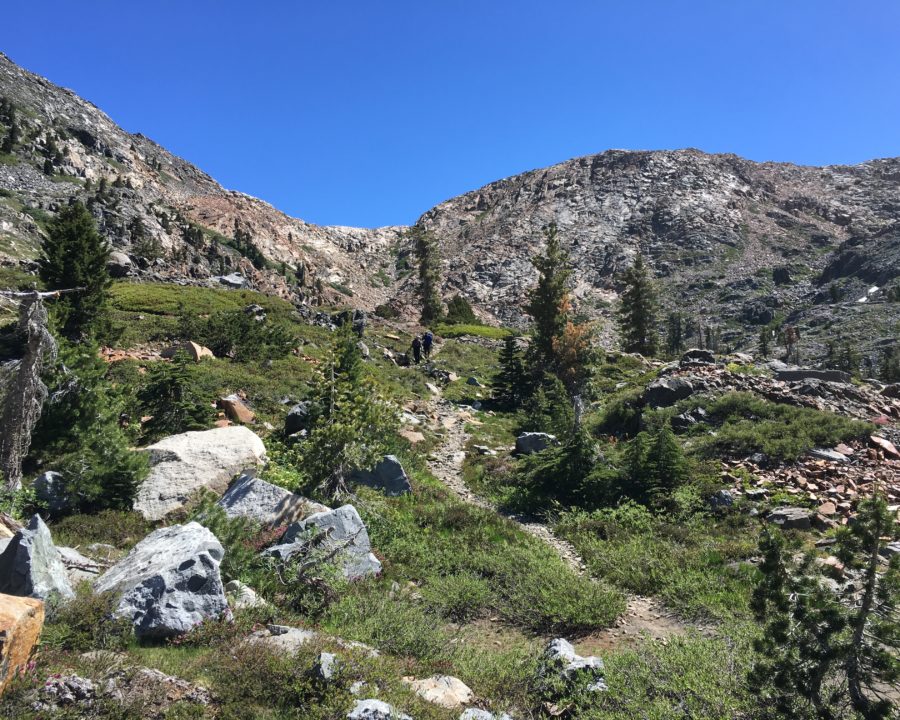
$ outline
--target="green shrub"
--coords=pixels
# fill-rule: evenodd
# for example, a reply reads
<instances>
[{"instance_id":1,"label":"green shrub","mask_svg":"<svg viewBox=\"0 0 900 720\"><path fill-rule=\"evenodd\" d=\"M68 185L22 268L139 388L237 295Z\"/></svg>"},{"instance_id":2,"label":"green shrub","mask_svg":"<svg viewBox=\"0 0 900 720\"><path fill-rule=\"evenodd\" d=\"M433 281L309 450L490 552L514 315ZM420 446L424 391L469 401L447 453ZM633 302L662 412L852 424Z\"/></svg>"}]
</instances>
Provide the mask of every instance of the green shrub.
<instances>
[{"instance_id":1,"label":"green shrub","mask_svg":"<svg viewBox=\"0 0 900 720\"><path fill-rule=\"evenodd\" d=\"M422 595L431 606L436 608L446 617L456 622L463 623L473 619L491 602L491 589L485 579L470 572L461 573L433 578L423 588Z\"/></svg>"},{"instance_id":2,"label":"green shrub","mask_svg":"<svg viewBox=\"0 0 900 720\"><path fill-rule=\"evenodd\" d=\"M447 310L443 319L446 324L455 325L480 325L482 324L474 312L469 301L458 293L447 304Z\"/></svg>"},{"instance_id":3,"label":"green shrub","mask_svg":"<svg viewBox=\"0 0 900 720\"><path fill-rule=\"evenodd\" d=\"M165 436L193 430L204 430L212 424L215 415L208 399L204 399L197 387L197 366L184 351L178 351L170 363L159 361L151 367L146 384L137 395L142 415L149 415L150 419L143 425L142 433L144 440L153 441Z\"/></svg>"},{"instance_id":4,"label":"green shrub","mask_svg":"<svg viewBox=\"0 0 900 720\"><path fill-rule=\"evenodd\" d=\"M242 310L215 312L204 319L188 313L181 314L179 330L180 336L208 347L216 357L229 357L238 363L250 360L270 360L288 355L297 345L297 338L283 326L268 319L259 321L253 315Z\"/></svg>"},{"instance_id":5,"label":"green shrub","mask_svg":"<svg viewBox=\"0 0 900 720\"><path fill-rule=\"evenodd\" d=\"M124 650L133 636L133 630L129 617L116 618L112 615L118 603L118 596L114 593L94 594L89 582L85 581L76 586L76 598L48 607L48 621L42 634L42 644L55 649L79 652L85 652L89 650Z\"/></svg>"},{"instance_id":6,"label":"green shrub","mask_svg":"<svg viewBox=\"0 0 900 720\"><path fill-rule=\"evenodd\" d=\"M827 447L869 434L873 428L868 423L813 409L769 402L749 393L729 393L706 403L709 424L719 425L716 436L705 441L703 445L708 454L726 453L741 456L761 451L773 459L794 460L814 447L821 446Z\"/></svg>"},{"instance_id":7,"label":"green shrub","mask_svg":"<svg viewBox=\"0 0 900 720\"><path fill-rule=\"evenodd\" d=\"M514 334L512 330L506 328L483 325L465 324L454 324L437 323L433 326L435 334L444 338L454 338L467 336L467 335L500 340L510 335Z\"/></svg>"},{"instance_id":8,"label":"green shrub","mask_svg":"<svg viewBox=\"0 0 900 720\"><path fill-rule=\"evenodd\" d=\"M121 549L129 549L147 535L153 529L153 525L138 513L130 510L103 510L96 513L70 515L52 524L52 533L55 543L62 546L76 546L97 543L108 544Z\"/></svg>"}]
</instances>

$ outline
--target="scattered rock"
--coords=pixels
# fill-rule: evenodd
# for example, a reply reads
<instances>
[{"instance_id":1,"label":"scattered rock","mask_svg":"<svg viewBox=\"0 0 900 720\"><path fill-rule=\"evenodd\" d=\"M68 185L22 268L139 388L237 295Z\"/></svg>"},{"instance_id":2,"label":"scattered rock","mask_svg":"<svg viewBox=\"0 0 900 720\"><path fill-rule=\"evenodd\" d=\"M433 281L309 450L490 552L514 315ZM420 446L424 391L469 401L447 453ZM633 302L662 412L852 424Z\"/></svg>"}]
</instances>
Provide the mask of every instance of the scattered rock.
<instances>
[{"instance_id":1,"label":"scattered rock","mask_svg":"<svg viewBox=\"0 0 900 720\"><path fill-rule=\"evenodd\" d=\"M715 356L712 351L704 349L693 348L686 351L681 357L679 363L680 365L701 364L715 364Z\"/></svg>"},{"instance_id":2,"label":"scattered rock","mask_svg":"<svg viewBox=\"0 0 900 720\"><path fill-rule=\"evenodd\" d=\"M127 556L101 576L94 584L95 591L121 593L115 614L130 619L139 638L164 638L183 634L199 622L220 616L229 610L219 571L224 552L222 545L210 531L195 521L184 525L175 525L154 531L135 546Z\"/></svg>"},{"instance_id":3,"label":"scattered rock","mask_svg":"<svg viewBox=\"0 0 900 720\"><path fill-rule=\"evenodd\" d=\"M280 487L264 481L249 474L242 474L227 490L218 503L229 517L244 517L260 523L265 526L272 527L300 520L312 514L329 510L326 506L314 502Z\"/></svg>"},{"instance_id":4,"label":"scattered rock","mask_svg":"<svg viewBox=\"0 0 900 720\"><path fill-rule=\"evenodd\" d=\"M0 693L19 670L25 667L40 637L44 620L44 603L39 599L0 594Z\"/></svg>"},{"instance_id":5,"label":"scattered rock","mask_svg":"<svg viewBox=\"0 0 900 720\"><path fill-rule=\"evenodd\" d=\"M813 513L806 509L797 507L780 507L772 510L766 518L770 522L780 527L785 530L792 529L806 530L810 529Z\"/></svg>"},{"instance_id":6,"label":"scattered rock","mask_svg":"<svg viewBox=\"0 0 900 720\"><path fill-rule=\"evenodd\" d=\"M745 490L745 497L749 500L754 502L758 502L763 501L767 498L768 494L767 490L763 488L753 488Z\"/></svg>"},{"instance_id":7,"label":"scattered rock","mask_svg":"<svg viewBox=\"0 0 900 720\"><path fill-rule=\"evenodd\" d=\"M357 483L383 491L386 496L395 497L413 492L410 481L405 471L397 457L393 455L387 455L370 470L356 470L351 475L351 482Z\"/></svg>"},{"instance_id":8,"label":"scattered rock","mask_svg":"<svg viewBox=\"0 0 900 720\"><path fill-rule=\"evenodd\" d=\"M686 379L679 377L663 377L655 380L648 385L643 395L644 402L651 407L667 407L673 405L677 402L690 396L694 390L693 385Z\"/></svg>"},{"instance_id":9,"label":"scattered rock","mask_svg":"<svg viewBox=\"0 0 900 720\"><path fill-rule=\"evenodd\" d=\"M551 446L559 445L557 438L551 434L540 432L524 432L516 438L515 450L516 454L523 455L528 455L545 450Z\"/></svg>"},{"instance_id":10,"label":"scattered rock","mask_svg":"<svg viewBox=\"0 0 900 720\"><path fill-rule=\"evenodd\" d=\"M193 361L198 362L204 358L214 358L215 356L210 349L190 341L185 342L171 346L163 350L159 355L163 358L169 359L173 357L180 351L185 352Z\"/></svg>"},{"instance_id":11,"label":"scattered rock","mask_svg":"<svg viewBox=\"0 0 900 720\"><path fill-rule=\"evenodd\" d=\"M473 445L472 448L474 450L480 455L485 456L496 456L497 452L491 448L486 446L480 445Z\"/></svg>"},{"instance_id":12,"label":"scattered rock","mask_svg":"<svg viewBox=\"0 0 900 720\"><path fill-rule=\"evenodd\" d=\"M150 472L140 487L134 502L134 509L150 520L159 520L169 513L182 507L193 494L202 489L208 489L221 494L225 491L230 481L245 470L255 468L265 461L266 451L262 440L250 430L241 425L204 431L188 432L168 437L146 448L150 462Z\"/></svg>"},{"instance_id":13,"label":"scattered rock","mask_svg":"<svg viewBox=\"0 0 900 720\"><path fill-rule=\"evenodd\" d=\"M315 671L319 678L326 681L332 680L337 672L338 660L335 654L327 652L321 652L315 666Z\"/></svg>"},{"instance_id":14,"label":"scattered rock","mask_svg":"<svg viewBox=\"0 0 900 720\"><path fill-rule=\"evenodd\" d=\"M889 558L896 554L900 554L900 541L893 541L883 546L880 552L884 556Z\"/></svg>"},{"instance_id":15,"label":"scattered rock","mask_svg":"<svg viewBox=\"0 0 900 720\"><path fill-rule=\"evenodd\" d=\"M62 546L57 548L68 576L71 586L75 587L80 582L84 580L92 581L102 572L103 568L99 563L85 556L73 548L65 547Z\"/></svg>"},{"instance_id":16,"label":"scattered rock","mask_svg":"<svg viewBox=\"0 0 900 720\"><path fill-rule=\"evenodd\" d=\"M481 388L485 387L476 377L472 376L466 379L466 384L470 386Z\"/></svg>"},{"instance_id":17,"label":"scattered rock","mask_svg":"<svg viewBox=\"0 0 900 720\"><path fill-rule=\"evenodd\" d=\"M257 593L249 586L238 580L232 580L225 585L225 592L231 603L231 607L235 609L244 609L265 607L269 604L257 595Z\"/></svg>"},{"instance_id":18,"label":"scattered rock","mask_svg":"<svg viewBox=\"0 0 900 720\"><path fill-rule=\"evenodd\" d=\"M511 716L505 713L495 714L482 709L472 708L466 710L460 715L459 720L512 720Z\"/></svg>"},{"instance_id":19,"label":"scattered rock","mask_svg":"<svg viewBox=\"0 0 900 720\"><path fill-rule=\"evenodd\" d=\"M551 676L564 680L569 687L584 685L588 691L603 691L607 689L604 677L604 665L602 660L595 656L583 657L577 654L573 646L566 640L562 638L553 639L547 646L542 657L540 672L542 677L547 678Z\"/></svg>"},{"instance_id":20,"label":"scattered rock","mask_svg":"<svg viewBox=\"0 0 900 720\"><path fill-rule=\"evenodd\" d=\"M313 415L313 404L308 401L303 401L296 404L291 408L286 417L284 431L286 435L291 435L303 431L309 432L315 419Z\"/></svg>"},{"instance_id":21,"label":"scattered rock","mask_svg":"<svg viewBox=\"0 0 900 720\"><path fill-rule=\"evenodd\" d=\"M410 716L400 712L383 701L375 699L365 699L358 701L352 710L347 715L347 720L413 720Z\"/></svg>"},{"instance_id":22,"label":"scattered rock","mask_svg":"<svg viewBox=\"0 0 900 720\"><path fill-rule=\"evenodd\" d=\"M224 411L227 418L232 421L244 424L252 424L255 420L255 414L235 393L219 399L219 405Z\"/></svg>"},{"instance_id":23,"label":"scattered rock","mask_svg":"<svg viewBox=\"0 0 900 720\"><path fill-rule=\"evenodd\" d=\"M828 517L835 515L837 511L835 503L830 501L826 501L819 506L817 512L822 515Z\"/></svg>"},{"instance_id":24,"label":"scattered rock","mask_svg":"<svg viewBox=\"0 0 900 720\"><path fill-rule=\"evenodd\" d=\"M807 453L812 457L829 461L845 463L849 461L846 455L843 454L834 450L819 448L814 448Z\"/></svg>"},{"instance_id":25,"label":"scattered rock","mask_svg":"<svg viewBox=\"0 0 900 720\"><path fill-rule=\"evenodd\" d=\"M251 643L263 645L275 651L293 655L303 646L315 640L319 636L314 631L282 625L271 624L265 629L254 632L249 639Z\"/></svg>"},{"instance_id":26,"label":"scattered rock","mask_svg":"<svg viewBox=\"0 0 900 720\"><path fill-rule=\"evenodd\" d=\"M712 510L721 510L733 506L735 501L733 492L727 489L721 489L708 498L708 504Z\"/></svg>"},{"instance_id":27,"label":"scattered rock","mask_svg":"<svg viewBox=\"0 0 900 720\"><path fill-rule=\"evenodd\" d=\"M250 287L250 284L248 280L238 273L232 273L224 276L214 276L212 279L217 281L221 284L234 289L245 289Z\"/></svg>"},{"instance_id":28,"label":"scattered rock","mask_svg":"<svg viewBox=\"0 0 900 720\"><path fill-rule=\"evenodd\" d=\"M18 531L0 556L0 592L12 595L38 598L44 601L53 595L66 599L74 598L74 594L59 552L53 543L50 531L39 515L34 514L26 526Z\"/></svg>"},{"instance_id":29,"label":"scattered rock","mask_svg":"<svg viewBox=\"0 0 900 720\"><path fill-rule=\"evenodd\" d=\"M285 560L297 553L302 553L306 562L332 561L341 563L344 576L352 580L381 573L381 563L371 552L370 540L365 526L353 505L345 505L337 509L314 514L302 521L291 525L285 533L282 543L266 550L265 553Z\"/></svg>"},{"instance_id":30,"label":"scattered rock","mask_svg":"<svg viewBox=\"0 0 900 720\"><path fill-rule=\"evenodd\" d=\"M120 251L114 251L110 253L107 263L107 268L111 277L116 278L120 278L125 277L132 273L134 269L133 263L128 255Z\"/></svg>"},{"instance_id":31,"label":"scattered rock","mask_svg":"<svg viewBox=\"0 0 900 720\"><path fill-rule=\"evenodd\" d=\"M452 709L471 702L474 697L472 690L456 677L442 675L436 675L429 678L418 680L410 678L404 678L417 695L427 701L448 709Z\"/></svg>"},{"instance_id":32,"label":"scattered rock","mask_svg":"<svg viewBox=\"0 0 900 720\"><path fill-rule=\"evenodd\" d=\"M93 682L89 679L72 674L63 676L51 676L38 691L37 695L38 699L33 705L34 710L42 712L54 712L67 707L77 705L83 708L90 708L96 700L97 692Z\"/></svg>"},{"instance_id":33,"label":"scattered rock","mask_svg":"<svg viewBox=\"0 0 900 720\"><path fill-rule=\"evenodd\" d=\"M895 458L900 458L900 453L894 445L893 443L886 439L872 434L869 439L872 446L883 451L885 454Z\"/></svg>"},{"instance_id":34,"label":"scattered rock","mask_svg":"<svg viewBox=\"0 0 900 720\"><path fill-rule=\"evenodd\" d=\"M425 436L421 432L404 429L398 432L398 435L414 445L425 441Z\"/></svg>"}]
</instances>

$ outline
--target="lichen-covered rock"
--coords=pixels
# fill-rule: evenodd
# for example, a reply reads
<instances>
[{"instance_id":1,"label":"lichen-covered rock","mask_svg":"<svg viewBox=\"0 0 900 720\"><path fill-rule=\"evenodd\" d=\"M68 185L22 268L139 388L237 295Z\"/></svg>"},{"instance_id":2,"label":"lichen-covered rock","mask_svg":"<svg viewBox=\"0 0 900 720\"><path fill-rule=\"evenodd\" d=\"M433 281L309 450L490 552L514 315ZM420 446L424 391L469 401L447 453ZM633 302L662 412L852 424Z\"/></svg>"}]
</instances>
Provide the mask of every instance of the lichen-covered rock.
<instances>
[{"instance_id":1,"label":"lichen-covered rock","mask_svg":"<svg viewBox=\"0 0 900 720\"><path fill-rule=\"evenodd\" d=\"M191 496L201 489L207 489L221 494L226 490L231 480L242 472L256 468L265 462L266 450L262 440L246 427L234 426L202 431L188 432L168 437L146 448L150 463L150 472L139 488L133 508L149 520L159 520L169 513L182 507Z\"/></svg>"},{"instance_id":2,"label":"lichen-covered rock","mask_svg":"<svg viewBox=\"0 0 900 720\"><path fill-rule=\"evenodd\" d=\"M459 720L512 720L511 716L505 713L496 714L482 709L472 708L466 710L459 716Z\"/></svg>"},{"instance_id":3,"label":"lichen-covered rock","mask_svg":"<svg viewBox=\"0 0 900 720\"><path fill-rule=\"evenodd\" d=\"M40 637L44 620L44 603L39 599L0 594L0 693L21 668L25 667Z\"/></svg>"},{"instance_id":4,"label":"lichen-covered rock","mask_svg":"<svg viewBox=\"0 0 900 720\"><path fill-rule=\"evenodd\" d=\"M220 616L229 609L219 571L224 552L222 545L208 529L195 522L158 529L147 536L122 560L96 580L94 587L97 592L115 592L120 595L115 614L131 620L138 638L165 638L183 634L199 622Z\"/></svg>"},{"instance_id":5,"label":"lichen-covered rock","mask_svg":"<svg viewBox=\"0 0 900 720\"><path fill-rule=\"evenodd\" d=\"M409 478L397 457L393 455L386 455L370 470L355 470L351 476L351 482L362 484L383 491L386 496L394 497L413 492Z\"/></svg>"},{"instance_id":6,"label":"lichen-covered rock","mask_svg":"<svg viewBox=\"0 0 900 720\"><path fill-rule=\"evenodd\" d=\"M0 555L0 591L11 595L35 597L45 600L54 595L67 599L75 597L65 567L59 552L54 544L49 530L39 515L33 515L27 526L18 531Z\"/></svg>"},{"instance_id":7,"label":"lichen-covered rock","mask_svg":"<svg viewBox=\"0 0 900 720\"><path fill-rule=\"evenodd\" d=\"M352 580L381 573L381 562L371 553L371 545L367 530L355 507L348 504L336 509L314 514L299 522L291 525L285 533L282 543L266 550L266 554L285 560L298 553L303 553L306 562L315 562L318 557L323 561L339 563L345 577Z\"/></svg>"},{"instance_id":8,"label":"lichen-covered rock","mask_svg":"<svg viewBox=\"0 0 900 720\"><path fill-rule=\"evenodd\" d=\"M326 506L314 502L280 487L264 481L249 474L243 474L233 482L218 503L229 517L244 517L270 527L274 527L286 523L298 521L312 514L329 510Z\"/></svg>"}]
</instances>

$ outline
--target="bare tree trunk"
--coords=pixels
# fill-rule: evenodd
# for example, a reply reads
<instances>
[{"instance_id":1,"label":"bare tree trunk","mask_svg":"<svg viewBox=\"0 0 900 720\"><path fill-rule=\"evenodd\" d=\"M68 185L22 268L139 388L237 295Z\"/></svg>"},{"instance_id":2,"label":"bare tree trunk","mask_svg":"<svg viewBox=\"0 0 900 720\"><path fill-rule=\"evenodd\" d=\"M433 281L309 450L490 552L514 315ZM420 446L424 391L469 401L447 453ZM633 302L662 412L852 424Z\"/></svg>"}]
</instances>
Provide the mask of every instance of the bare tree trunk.
<instances>
[{"instance_id":1,"label":"bare tree trunk","mask_svg":"<svg viewBox=\"0 0 900 720\"><path fill-rule=\"evenodd\" d=\"M22 301L19 310L18 332L24 343L24 354L13 368L0 415L0 472L5 480L7 489L15 491L21 488L23 458L27 455L30 446L32 432L40 416L43 404L49 392L40 377L45 367L56 360L57 344L47 328L48 318L40 293L29 293Z\"/></svg>"}]
</instances>

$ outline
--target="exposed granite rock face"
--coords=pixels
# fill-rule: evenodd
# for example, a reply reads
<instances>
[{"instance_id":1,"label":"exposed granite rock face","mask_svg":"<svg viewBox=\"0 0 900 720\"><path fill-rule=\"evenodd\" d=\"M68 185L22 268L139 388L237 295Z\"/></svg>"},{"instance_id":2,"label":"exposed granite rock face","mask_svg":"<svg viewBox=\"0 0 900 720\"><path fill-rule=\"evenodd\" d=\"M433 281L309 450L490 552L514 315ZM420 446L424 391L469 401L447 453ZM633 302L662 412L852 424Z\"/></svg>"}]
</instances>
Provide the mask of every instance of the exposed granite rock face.
<instances>
[{"instance_id":1,"label":"exposed granite rock face","mask_svg":"<svg viewBox=\"0 0 900 720\"><path fill-rule=\"evenodd\" d=\"M18 531L0 555L0 592L18 596L27 596L45 600L55 595L63 599L71 599L74 595L61 555L54 544L49 530L38 514L33 515L27 526Z\"/></svg>"}]
</instances>

